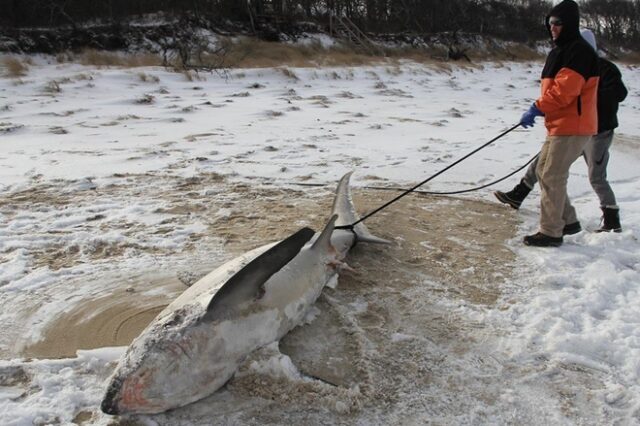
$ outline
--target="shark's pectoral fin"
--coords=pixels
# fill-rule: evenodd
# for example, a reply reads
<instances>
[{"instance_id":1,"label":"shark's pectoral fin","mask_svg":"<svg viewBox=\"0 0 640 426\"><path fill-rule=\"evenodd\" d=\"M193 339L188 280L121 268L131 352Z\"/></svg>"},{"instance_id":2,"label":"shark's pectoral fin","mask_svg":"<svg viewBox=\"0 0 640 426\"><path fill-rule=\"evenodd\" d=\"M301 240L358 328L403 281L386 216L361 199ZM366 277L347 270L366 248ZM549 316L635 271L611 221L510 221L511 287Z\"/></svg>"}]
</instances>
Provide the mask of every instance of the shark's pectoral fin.
<instances>
[{"instance_id":1,"label":"shark's pectoral fin","mask_svg":"<svg viewBox=\"0 0 640 426\"><path fill-rule=\"evenodd\" d=\"M312 237L315 233L312 229L305 227L280 242L250 262L232 277L218 290L209 303L204 319L210 321L229 317L248 302L260 299L264 294L264 283L274 274L280 270L298 254L303 247Z\"/></svg>"}]
</instances>

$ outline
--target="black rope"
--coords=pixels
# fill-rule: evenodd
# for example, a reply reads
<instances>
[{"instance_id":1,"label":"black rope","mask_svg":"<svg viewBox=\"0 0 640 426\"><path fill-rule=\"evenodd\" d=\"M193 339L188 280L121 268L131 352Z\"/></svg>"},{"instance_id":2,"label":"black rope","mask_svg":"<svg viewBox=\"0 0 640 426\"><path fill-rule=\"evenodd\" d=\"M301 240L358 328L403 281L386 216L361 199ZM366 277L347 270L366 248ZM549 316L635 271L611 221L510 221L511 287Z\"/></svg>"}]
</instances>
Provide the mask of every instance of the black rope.
<instances>
[{"instance_id":1,"label":"black rope","mask_svg":"<svg viewBox=\"0 0 640 426\"><path fill-rule=\"evenodd\" d=\"M448 166L436 173L409 189L404 191L403 193L382 205L350 225L337 226L335 229L351 229L356 225L362 222L400 199L414 191L421 186L468 158L491 144L517 128L522 124L518 123L486 143L472 151Z\"/></svg>"},{"instance_id":2,"label":"black rope","mask_svg":"<svg viewBox=\"0 0 640 426\"><path fill-rule=\"evenodd\" d=\"M477 191L483 189L501 182L511 177L517 173L521 171L528 166L538 157L539 153L538 153L522 166L507 175L500 178L487 184L469 189L452 191L444 192L424 191L418 190L412 191L420 194L431 195L453 195L467 193ZM374 190L401 191L405 191L405 188L393 187L385 187L367 186L362 187L364 188Z\"/></svg>"}]
</instances>

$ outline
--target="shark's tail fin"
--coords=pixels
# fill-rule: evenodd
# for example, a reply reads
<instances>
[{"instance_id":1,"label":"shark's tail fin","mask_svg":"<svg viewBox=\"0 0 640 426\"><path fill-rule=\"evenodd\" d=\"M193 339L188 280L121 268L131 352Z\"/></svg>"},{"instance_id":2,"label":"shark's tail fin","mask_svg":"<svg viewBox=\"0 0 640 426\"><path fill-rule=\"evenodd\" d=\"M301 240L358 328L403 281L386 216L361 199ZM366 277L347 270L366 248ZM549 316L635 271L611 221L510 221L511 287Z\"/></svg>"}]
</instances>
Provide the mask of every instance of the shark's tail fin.
<instances>
[{"instance_id":1,"label":"shark's tail fin","mask_svg":"<svg viewBox=\"0 0 640 426\"><path fill-rule=\"evenodd\" d=\"M338 185L332 211L332 214L336 214L339 216L334 226L343 226L350 225L358 221L359 217L356 212L353 203L349 182L352 172L349 172L343 176ZM363 242L383 244L390 244L390 241L372 235L363 223L359 223L354 226L354 231L357 237L357 242Z\"/></svg>"}]
</instances>

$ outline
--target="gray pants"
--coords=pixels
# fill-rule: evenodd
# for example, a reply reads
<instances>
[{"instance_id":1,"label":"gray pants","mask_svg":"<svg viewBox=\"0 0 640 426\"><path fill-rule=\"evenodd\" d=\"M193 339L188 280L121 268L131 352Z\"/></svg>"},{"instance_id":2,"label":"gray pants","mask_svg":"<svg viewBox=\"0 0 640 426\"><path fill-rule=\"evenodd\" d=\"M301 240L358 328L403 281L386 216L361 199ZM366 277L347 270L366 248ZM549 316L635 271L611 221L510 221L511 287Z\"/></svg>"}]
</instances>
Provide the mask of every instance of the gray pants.
<instances>
[{"instance_id":1,"label":"gray pants","mask_svg":"<svg viewBox=\"0 0 640 426\"><path fill-rule=\"evenodd\" d=\"M608 130L593 136L584 148L582 155L586 162L588 167L588 175L590 183L599 198L601 207L617 208L615 196L613 191L607 179L607 167L609 159L609 149L611 145L614 134L614 130ZM532 189L537 182L536 169L539 156L533 162L527 170L523 180L526 185Z\"/></svg>"}]
</instances>

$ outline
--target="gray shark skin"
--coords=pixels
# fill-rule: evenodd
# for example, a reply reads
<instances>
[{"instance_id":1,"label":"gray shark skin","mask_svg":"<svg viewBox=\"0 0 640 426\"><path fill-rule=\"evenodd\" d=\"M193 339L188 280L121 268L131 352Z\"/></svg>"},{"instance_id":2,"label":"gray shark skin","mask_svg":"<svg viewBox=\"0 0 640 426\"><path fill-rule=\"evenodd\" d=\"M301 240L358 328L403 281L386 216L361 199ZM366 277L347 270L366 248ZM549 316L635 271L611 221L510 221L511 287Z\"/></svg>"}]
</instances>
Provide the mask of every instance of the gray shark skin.
<instances>
[{"instance_id":1,"label":"gray shark skin","mask_svg":"<svg viewBox=\"0 0 640 426\"><path fill-rule=\"evenodd\" d=\"M308 228L304 228L280 242L265 245L250 251L224 264L205 276L167 306L131 344L119 362L109 381L101 407L103 412L111 415L159 413L197 401L215 392L229 380L246 357L255 350L278 340L300 323L327 283L335 280L351 247L357 242L389 243L371 235L364 225L358 223L353 230L333 229L338 225L348 225L358 220L351 198L348 173L341 180L337 189L331 217L323 231L318 235Z\"/></svg>"}]
</instances>

